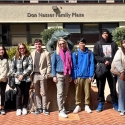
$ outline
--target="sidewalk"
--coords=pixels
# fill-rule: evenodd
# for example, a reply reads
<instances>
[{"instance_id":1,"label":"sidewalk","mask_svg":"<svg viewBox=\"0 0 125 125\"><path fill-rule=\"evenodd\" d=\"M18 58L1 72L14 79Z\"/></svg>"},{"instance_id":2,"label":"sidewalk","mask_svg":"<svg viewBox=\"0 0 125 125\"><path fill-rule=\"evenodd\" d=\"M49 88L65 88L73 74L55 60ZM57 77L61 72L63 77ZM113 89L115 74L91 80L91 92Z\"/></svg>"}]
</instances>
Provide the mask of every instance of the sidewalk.
<instances>
[{"instance_id":1,"label":"sidewalk","mask_svg":"<svg viewBox=\"0 0 125 125\"><path fill-rule=\"evenodd\" d=\"M92 87L92 92L93 90L92 96L92 100L93 106L92 104L93 110L94 111L90 114L89 114L84 111L79 112L81 113L76 114L70 113L68 114L69 118L62 118L58 117L58 111L51 112L49 116L45 116L44 114L37 115L33 114L29 114L25 116L16 116L16 112L14 111L10 111L4 116L0 115L0 125L125 125L125 116L121 116L119 115L120 113L112 109L112 104L110 103L105 103L105 110L99 113L98 114L95 110L97 105L97 89L96 87Z\"/></svg>"}]
</instances>

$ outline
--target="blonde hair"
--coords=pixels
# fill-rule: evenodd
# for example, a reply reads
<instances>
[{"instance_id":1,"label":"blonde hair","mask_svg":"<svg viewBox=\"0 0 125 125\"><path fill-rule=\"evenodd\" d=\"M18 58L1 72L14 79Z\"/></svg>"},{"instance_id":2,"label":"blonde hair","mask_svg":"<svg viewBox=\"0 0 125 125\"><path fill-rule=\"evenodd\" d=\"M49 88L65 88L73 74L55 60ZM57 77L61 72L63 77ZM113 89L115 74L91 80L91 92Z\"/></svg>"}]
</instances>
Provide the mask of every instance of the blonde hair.
<instances>
[{"instance_id":1,"label":"blonde hair","mask_svg":"<svg viewBox=\"0 0 125 125\"><path fill-rule=\"evenodd\" d=\"M57 42L56 51L56 52L59 56L60 49L59 46L59 42L62 41L64 41L66 45L66 49L69 50L67 41L65 39L61 38L59 38Z\"/></svg>"}]
</instances>

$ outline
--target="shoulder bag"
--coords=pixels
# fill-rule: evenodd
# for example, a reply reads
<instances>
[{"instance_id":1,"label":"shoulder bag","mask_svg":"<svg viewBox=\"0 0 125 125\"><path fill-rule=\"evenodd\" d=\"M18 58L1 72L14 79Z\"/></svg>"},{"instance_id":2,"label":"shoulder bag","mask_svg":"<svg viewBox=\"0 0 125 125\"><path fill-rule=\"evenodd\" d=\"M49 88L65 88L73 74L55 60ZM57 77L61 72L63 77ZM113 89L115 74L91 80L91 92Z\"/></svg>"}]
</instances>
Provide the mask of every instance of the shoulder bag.
<instances>
[{"instance_id":1,"label":"shoulder bag","mask_svg":"<svg viewBox=\"0 0 125 125\"><path fill-rule=\"evenodd\" d=\"M104 64L106 63L102 63L98 62L95 66L95 74L96 78L103 78L105 76L107 69L106 65ZM101 49L102 51L102 47L100 42L98 42L100 50Z\"/></svg>"}]
</instances>

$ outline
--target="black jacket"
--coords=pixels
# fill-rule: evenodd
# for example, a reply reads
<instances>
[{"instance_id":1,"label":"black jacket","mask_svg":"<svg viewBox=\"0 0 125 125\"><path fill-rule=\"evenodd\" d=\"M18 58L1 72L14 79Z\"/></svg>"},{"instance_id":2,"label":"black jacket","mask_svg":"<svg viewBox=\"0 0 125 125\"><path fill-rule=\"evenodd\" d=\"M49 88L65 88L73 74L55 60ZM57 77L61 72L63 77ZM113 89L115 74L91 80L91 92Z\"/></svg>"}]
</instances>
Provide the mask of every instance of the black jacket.
<instances>
[{"instance_id":1,"label":"black jacket","mask_svg":"<svg viewBox=\"0 0 125 125\"><path fill-rule=\"evenodd\" d=\"M109 39L106 41L102 38L101 37L100 41L96 42L94 46L94 52L93 50L95 58L95 63L99 62L104 63L107 61L111 62L109 63L111 64L115 54L118 49L118 48L117 44ZM111 52L112 57L104 57L104 54L102 49L102 45L111 45L112 53ZM100 46L99 44L100 42Z\"/></svg>"}]
</instances>

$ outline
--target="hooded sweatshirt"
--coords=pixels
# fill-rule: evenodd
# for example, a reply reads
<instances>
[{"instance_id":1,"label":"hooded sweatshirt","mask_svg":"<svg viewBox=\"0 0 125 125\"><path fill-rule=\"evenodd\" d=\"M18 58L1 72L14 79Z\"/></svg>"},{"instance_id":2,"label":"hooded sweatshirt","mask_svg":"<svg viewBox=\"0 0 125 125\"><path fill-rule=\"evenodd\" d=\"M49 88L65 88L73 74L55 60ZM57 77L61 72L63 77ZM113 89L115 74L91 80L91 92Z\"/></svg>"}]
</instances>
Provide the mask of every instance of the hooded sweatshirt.
<instances>
[{"instance_id":1,"label":"hooded sweatshirt","mask_svg":"<svg viewBox=\"0 0 125 125\"><path fill-rule=\"evenodd\" d=\"M115 54L118 49L118 47L116 43L111 40L110 39L110 33L107 41L105 41L104 37L103 39L101 34L101 37L100 41L96 42L94 46L94 52L93 50L95 58L95 63L101 62L99 63L105 63L107 61L111 62L109 63L111 64ZM107 66L110 68L111 66L112 65Z\"/></svg>"},{"instance_id":2,"label":"hooded sweatshirt","mask_svg":"<svg viewBox=\"0 0 125 125\"><path fill-rule=\"evenodd\" d=\"M79 49L77 50L78 52L78 58L76 57L76 53L75 51L72 55L73 64L73 68L72 75L73 79L82 78L92 78L94 74L94 56L91 50L88 50L87 46L85 49L85 52L84 52Z\"/></svg>"}]
</instances>

